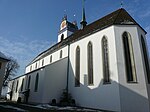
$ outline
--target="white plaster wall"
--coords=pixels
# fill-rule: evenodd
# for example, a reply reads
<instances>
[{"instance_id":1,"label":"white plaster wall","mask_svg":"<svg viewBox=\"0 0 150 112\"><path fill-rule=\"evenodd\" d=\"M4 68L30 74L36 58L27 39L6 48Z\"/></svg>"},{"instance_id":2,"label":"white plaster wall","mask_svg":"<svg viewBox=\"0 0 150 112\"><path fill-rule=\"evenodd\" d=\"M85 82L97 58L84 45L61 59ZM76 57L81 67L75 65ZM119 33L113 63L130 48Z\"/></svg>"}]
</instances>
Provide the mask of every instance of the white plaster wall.
<instances>
[{"instance_id":1,"label":"white plaster wall","mask_svg":"<svg viewBox=\"0 0 150 112\"><path fill-rule=\"evenodd\" d=\"M140 43L140 34L144 34L143 33L137 26L127 26L123 25L125 26L114 26L115 30L116 49L117 53L117 60L119 79L119 84L121 107L121 111L124 112L149 112L149 106L147 90L146 86L146 82L145 78L143 65L141 52ZM131 34L132 38L132 43L133 47L134 57L136 68L137 79L137 83L127 83L125 67L124 52L123 50L122 35L125 31L129 32Z\"/></svg>"},{"instance_id":2,"label":"white plaster wall","mask_svg":"<svg viewBox=\"0 0 150 112\"><path fill-rule=\"evenodd\" d=\"M9 91L13 91L12 96L12 101L17 101L19 96L20 97L22 98L22 102L24 98L23 94L19 93L21 92L21 87L23 78L24 78L23 91L25 90L26 82L26 76L21 76L23 77L20 77L14 80L10 81L9 86L9 90L7 91L11 92ZM18 82L18 87L16 92L16 90L17 80ZM14 81L14 85L12 89L12 84Z\"/></svg>"},{"instance_id":3,"label":"white plaster wall","mask_svg":"<svg viewBox=\"0 0 150 112\"><path fill-rule=\"evenodd\" d=\"M69 91L72 95L73 97L76 101L77 105L85 107L110 110L116 111L120 111L120 104L119 93L118 78L117 65L115 43L114 30L114 26L107 28L91 35L80 40L70 45L70 54L69 83ZM106 36L108 40L109 58L109 64L110 72L111 84L103 84L103 77L102 58L102 52L101 41L103 36ZM87 73L87 46L89 42L90 41L91 41L93 46L93 69L94 81L94 85L92 86L88 86L87 83L88 78ZM80 87L75 87L75 54L77 46L81 47L80 48Z\"/></svg>"},{"instance_id":4,"label":"white plaster wall","mask_svg":"<svg viewBox=\"0 0 150 112\"><path fill-rule=\"evenodd\" d=\"M150 83L149 85L148 82L146 73L146 69L144 60L143 53L142 45L141 41L139 41L140 43L141 50L142 56L143 65L145 69L144 70L146 82L147 88L148 98L150 98ZM143 32L143 30L141 28L137 27L139 38L140 39L141 34L143 37L144 37L146 45L147 45L146 48L147 46L147 51L148 51L148 45L146 39L147 38L145 34L145 32ZM150 99L149 100L149 108L150 106ZM147 54L148 54L148 58L150 56L148 52ZM150 61L149 64L150 66Z\"/></svg>"},{"instance_id":5,"label":"white plaster wall","mask_svg":"<svg viewBox=\"0 0 150 112\"><path fill-rule=\"evenodd\" d=\"M62 94L63 89L67 88L66 87L67 81L67 64L68 58L66 57L58 61L48 65L40 69L30 73L24 76L19 77L14 80L15 84L14 82L13 94L12 101L17 101L18 97L21 97L23 102L24 94L23 96L20 92L21 85L22 83L22 79L25 78L24 83L24 88L23 90L27 89L29 75L31 77L30 84L30 88L29 86L30 92L28 102L31 103L47 103L51 102L52 99L56 99L59 102L61 94ZM38 88L37 92L34 91L35 87L35 81L37 73L39 73L39 79ZM16 93L16 88L17 80L19 81L18 86L18 90ZM12 86L12 81L8 84L11 86Z\"/></svg>"},{"instance_id":6,"label":"white plaster wall","mask_svg":"<svg viewBox=\"0 0 150 112\"><path fill-rule=\"evenodd\" d=\"M7 91L8 89L7 93L11 92L12 88L12 84L13 80L12 80L8 82L8 88ZM8 100L9 98L10 100L10 95L9 94L6 95Z\"/></svg>"},{"instance_id":7,"label":"white plaster wall","mask_svg":"<svg viewBox=\"0 0 150 112\"><path fill-rule=\"evenodd\" d=\"M43 88L44 93L43 96L42 103L51 103L52 99L56 99L57 103L58 103L62 94L63 90L64 89L66 88L67 80L67 66L68 58L63 58L63 59L56 62L47 66L46 65L44 79L44 83L42 84L44 89Z\"/></svg>"},{"instance_id":8,"label":"white plaster wall","mask_svg":"<svg viewBox=\"0 0 150 112\"><path fill-rule=\"evenodd\" d=\"M31 77L30 88L30 92L28 102L33 103L42 103L43 95L43 91L44 93L43 88L44 88L43 85L44 81L45 83L44 78L45 72L45 68L42 68L38 70L34 72L33 71L30 75L29 73L27 77L31 76L29 77ZM37 72L39 75L39 79L37 92L33 91L35 90L35 84Z\"/></svg>"},{"instance_id":9,"label":"white plaster wall","mask_svg":"<svg viewBox=\"0 0 150 112\"><path fill-rule=\"evenodd\" d=\"M25 74L26 73L30 72L30 66L32 65L28 66L30 65L26 66L25 70Z\"/></svg>"},{"instance_id":10,"label":"white plaster wall","mask_svg":"<svg viewBox=\"0 0 150 112\"><path fill-rule=\"evenodd\" d=\"M58 42L62 41L61 40L61 35L64 34L64 39L71 35L73 32L67 30L62 33L58 35Z\"/></svg>"},{"instance_id":11,"label":"white plaster wall","mask_svg":"<svg viewBox=\"0 0 150 112\"><path fill-rule=\"evenodd\" d=\"M62 49L62 58L64 58L68 56L68 47L66 46L62 48L60 48L60 49L56 51L51 54L50 54L47 56L41 59L26 67L26 72L24 73L28 73L31 72L30 69L31 65L32 67L32 71L33 71L47 65L51 64L50 61L50 57L52 54L52 63L57 62L55 61L61 60L60 57L60 52ZM44 58L44 64L42 67L42 62ZM37 62L37 68L35 67L36 65Z\"/></svg>"},{"instance_id":12,"label":"white plaster wall","mask_svg":"<svg viewBox=\"0 0 150 112\"><path fill-rule=\"evenodd\" d=\"M148 98L149 102L149 111L150 109L150 98L149 100L150 96L150 84L148 84L148 82L147 77L145 64L144 59L143 51L142 47L141 38L140 39L141 35L144 37L146 46L147 48L147 54L149 58L148 45L146 39L146 35L144 31L143 33L143 30L139 27L137 27L139 37L139 41L141 50L142 58L143 63L141 64L143 64L145 77L147 89ZM150 66L150 61L149 64Z\"/></svg>"},{"instance_id":13,"label":"white plaster wall","mask_svg":"<svg viewBox=\"0 0 150 112\"><path fill-rule=\"evenodd\" d=\"M33 103L31 102L38 103L42 103L43 88L43 84L44 80L43 80L45 72L45 69L43 68L41 69L40 69L36 71L26 75L20 77L15 79L16 80L10 81L9 84L10 88L12 88L12 82L14 81L13 94L12 101L17 101L18 97L21 97L23 102L24 100L24 96L21 92L21 86L23 78L24 78L23 92L24 91L27 89L28 84L28 80L29 76L31 77L30 82L30 86L29 88L30 90L28 102ZM34 91L35 87L35 82L37 73L39 73L39 79L38 88L37 92ZM17 80L19 81L18 85L18 89L16 93L16 88ZM9 89L8 92L12 90L12 89Z\"/></svg>"},{"instance_id":14,"label":"white plaster wall","mask_svg":"<svg viewBox=\"0 0 150 112\"><path fill-rule=\"evenodd\" d=\"M61 40L61 36L63 33L64 37L64 40L67 36L67 30L62 33L58 35L58 42L62 41Z\"/></svg>"}]
</instances>

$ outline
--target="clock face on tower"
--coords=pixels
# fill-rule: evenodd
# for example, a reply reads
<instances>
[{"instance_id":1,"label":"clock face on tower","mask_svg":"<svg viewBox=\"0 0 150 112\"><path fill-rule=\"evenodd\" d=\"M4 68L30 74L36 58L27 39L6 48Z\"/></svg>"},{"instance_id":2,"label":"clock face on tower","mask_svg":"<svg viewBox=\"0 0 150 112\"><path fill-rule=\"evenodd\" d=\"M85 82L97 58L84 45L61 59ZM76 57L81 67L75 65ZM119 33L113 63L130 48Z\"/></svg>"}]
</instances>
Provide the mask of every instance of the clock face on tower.
<instances>
[{"instance_id":1,"label":"clock face on tower","mask_svg":"<svg viewBox=\"0 0 150 112\"><path fill-rule=\"evenodd\" d=\"M66 26L66 21L63 21L61 24L61 30L65 28Z\"/></svg>"}]
</instances>

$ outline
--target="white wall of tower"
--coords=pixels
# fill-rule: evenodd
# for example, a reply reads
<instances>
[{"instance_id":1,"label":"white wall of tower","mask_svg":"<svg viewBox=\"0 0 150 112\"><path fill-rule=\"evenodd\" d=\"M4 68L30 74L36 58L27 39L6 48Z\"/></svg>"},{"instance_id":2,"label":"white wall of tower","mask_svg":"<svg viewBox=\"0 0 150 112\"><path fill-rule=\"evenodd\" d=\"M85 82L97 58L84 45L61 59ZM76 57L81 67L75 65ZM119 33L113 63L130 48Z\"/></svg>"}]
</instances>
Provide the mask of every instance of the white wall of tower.
<instances>
[{"instance_id":1,"label":"white wall of tower","mask_svg":"<svg viewBox=\"0 0 150 112\"><path fill-rule=\"evenodd\" d=\"M58 37L58 43L61 42L61 38L62 34L64 35L64 39L65 39L72 34L74 33L68 30L65 30L65 31L59 34Z\"/></svg>"}]
</instances>

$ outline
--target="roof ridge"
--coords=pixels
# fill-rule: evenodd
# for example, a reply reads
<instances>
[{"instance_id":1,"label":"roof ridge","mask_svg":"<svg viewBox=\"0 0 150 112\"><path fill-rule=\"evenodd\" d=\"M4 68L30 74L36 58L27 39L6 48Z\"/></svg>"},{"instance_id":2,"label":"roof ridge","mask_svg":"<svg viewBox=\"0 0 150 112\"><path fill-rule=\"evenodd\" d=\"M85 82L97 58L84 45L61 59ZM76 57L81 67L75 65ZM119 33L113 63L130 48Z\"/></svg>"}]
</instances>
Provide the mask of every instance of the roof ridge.
<instances>
[{"instance_id":1,"label":"roof ridge","mask_svg":"<svg viewBox=\"0 0 150 112\"><path fill-rule=\"evenodd\" d=\"M128 15L135 23L139 25L129 13L125 10Z\"/></svg>"},{"instance_id":2,"label":"roof ridge","mask_svg":"<svg viewBox=\"0 0 150 112\"><path fill-rule=\"evenodd\" d=\"M92 22L85 27L87 27L94 23L95 23L100 20L105 18L110 15L116 13L118 11L120 11L120 9L114 11L110 13L109 13L102 17L98 19L93 22ZM121 9L122 9L122 8L121 7Z\"/></svg>"},{"instance_id":3,"label":"roof ridge","mask_svg":"<svg viewBox=\"0 0 150 112\"><path fill-rule=\"evenodd\" d=\"M122 12L123 8L121 8L121 10L120 8L116 18L115 19L113 23L115 23L118 18L120 13Z\"/></svg>"}]
</instances>

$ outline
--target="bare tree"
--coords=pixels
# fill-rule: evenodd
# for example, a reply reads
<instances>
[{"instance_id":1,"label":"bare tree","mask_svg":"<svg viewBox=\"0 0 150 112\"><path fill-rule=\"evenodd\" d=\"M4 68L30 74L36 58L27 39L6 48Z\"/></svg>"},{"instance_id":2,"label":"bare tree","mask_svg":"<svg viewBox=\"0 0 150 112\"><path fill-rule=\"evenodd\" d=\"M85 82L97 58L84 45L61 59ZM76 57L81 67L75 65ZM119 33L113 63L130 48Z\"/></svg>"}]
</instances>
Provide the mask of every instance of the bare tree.
<instances>
[{"instance_id":1,"label":"bare tree","mask_svg":"<svg viewBox=\"0 0 150 112\"><path fill-rule=\"evenodd\" d=\"M17 71L19 68L20 67L16 59L15 59L11 57L10 56L10 60L7 64L6 67L6 71L3 82L3 87L7 86L8 85L8 81L14 77L16 75Z\"/></svg>"}]
</instances>

